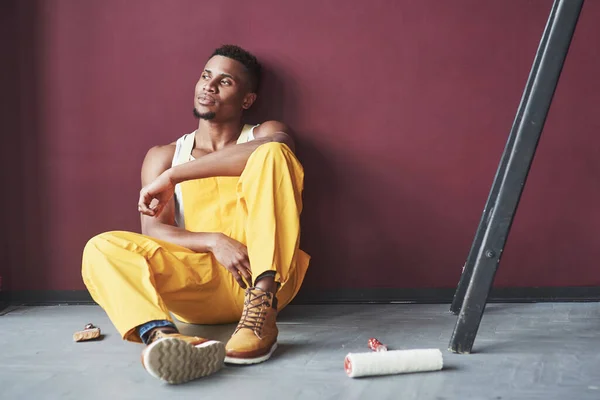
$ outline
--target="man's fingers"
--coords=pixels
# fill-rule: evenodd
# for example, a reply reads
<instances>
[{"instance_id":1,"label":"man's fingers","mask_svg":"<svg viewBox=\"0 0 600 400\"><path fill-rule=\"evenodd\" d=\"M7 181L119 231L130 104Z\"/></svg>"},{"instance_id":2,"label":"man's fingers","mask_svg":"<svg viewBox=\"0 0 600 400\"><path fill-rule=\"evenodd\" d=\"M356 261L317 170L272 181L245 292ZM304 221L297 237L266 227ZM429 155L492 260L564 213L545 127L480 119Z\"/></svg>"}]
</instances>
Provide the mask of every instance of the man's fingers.
<instances>
[{"instance_id":1,"label":"man's fingers","mask_svg":"<svg viewBox=\"0 0 600 400\"><path fill-rule=\"evenodd\" d=\"M159 200L156 198L152 198L148 204L148 207L151 209L155 210L159 204Z\"/></svg>"},{"instance_id":2,"label":"man's fingers","mask_svg":"<svg viewBox=\"0 0 600 400\"><path fill-rule=\"evenodd\" d=\"M249 267L249 263L245 262L243 262L239 264L238 270L249 284L251 284L252 280L252 278L251 271Z\"/></svg>"},{"instance_id":3,"label":"man's fingers","mask_svg":"<svg viewBox=\"0 0 600 400\"><path fill-rule=\"evenodd\" d=\"M150 195L144 190L143 189L140 193L140 197L138 203L138 211L141 213L145 215L152 216L156 213L155 212L154 210L148 207L152 199Z\"/></svg>"},{"instance_id":4,"label":"man's fingers","mask_svg":"<svg viewBox=\"0 0 600 400\"><path fill-rule=\"evenodd\" d=\"M154 214L154 216L159 216L162 212L164 208L164 206L162 203L158 203L149 209L153 210Z\"/></svg>"},{"instance_id":5,"label":"man's fingers","mask_svg":"<svg viewBox=\"0 0 600 400\"><path fill-rule=\"evenodd\" d=\"M230 270L235 280L237 281L241 288L246 289L247 285L246 284L238 272L235 268L235 267Z\"/></svg>"},{"instance_id":6,"label":"man's fingers","mask_svg":"<svg viewBox=\"0 0 600 400\"><path fill-rule=\"evenodd\" d=\"M253 286L253 282L251 274L250 273L248 278L246 278L246 279L248 286L252 287Z\"/></svg>"},{"instance_id":7,"label":"man's fingers","mask_svg":"<svg viewBox=\"0 0 600 400\"><path fill-rule=\"evenodd\" d=\"M249 281L247 282L251 282L252 275L251 266L249 261L247 257L241 261L240 264L242 268L242 273L244 277Z\"/></svg>"}]
</instances>

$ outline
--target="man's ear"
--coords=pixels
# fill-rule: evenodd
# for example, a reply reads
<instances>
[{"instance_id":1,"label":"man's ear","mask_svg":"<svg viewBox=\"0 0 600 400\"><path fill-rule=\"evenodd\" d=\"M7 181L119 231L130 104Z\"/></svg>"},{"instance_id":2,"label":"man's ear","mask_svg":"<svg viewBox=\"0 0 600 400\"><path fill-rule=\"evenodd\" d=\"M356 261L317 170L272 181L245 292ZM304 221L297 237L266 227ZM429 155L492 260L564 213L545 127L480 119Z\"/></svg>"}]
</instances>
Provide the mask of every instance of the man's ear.
<instances>
[{"instance_id":1,"label":"man's ear","mask_svg":"<svg viewBox=\"0 0 600 400\"><path fill-rule=\"evenodd\" d=\"M242 105L243 109L246 110L250 108L256 100L257 96L257 94L255 93L247 93L244 98Z\"/></svg>"}]
</instances>

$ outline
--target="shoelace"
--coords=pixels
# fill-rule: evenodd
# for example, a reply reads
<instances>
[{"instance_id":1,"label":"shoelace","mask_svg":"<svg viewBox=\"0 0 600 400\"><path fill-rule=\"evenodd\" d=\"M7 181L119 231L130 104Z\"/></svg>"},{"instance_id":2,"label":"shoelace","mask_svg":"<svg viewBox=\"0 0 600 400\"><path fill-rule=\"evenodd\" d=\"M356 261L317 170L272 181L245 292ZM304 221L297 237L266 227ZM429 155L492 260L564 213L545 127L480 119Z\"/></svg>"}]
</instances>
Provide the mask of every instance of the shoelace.
<instances>
[{"instance_id":1,"label":"shoelace","mask_svg":"<svg viewBox=\"0 0 600 400\"><path fill-rule=\"evenodd\" d=\"M260 337L260 333L265 320L266 314L265 308L267 309L272 306L269 302L269 293L263 293L255 294L248 290L248 295L245 301L242 316L235 332L236 332L243 328L251 329L256 335Z\"/></svg>"}]
</instances>

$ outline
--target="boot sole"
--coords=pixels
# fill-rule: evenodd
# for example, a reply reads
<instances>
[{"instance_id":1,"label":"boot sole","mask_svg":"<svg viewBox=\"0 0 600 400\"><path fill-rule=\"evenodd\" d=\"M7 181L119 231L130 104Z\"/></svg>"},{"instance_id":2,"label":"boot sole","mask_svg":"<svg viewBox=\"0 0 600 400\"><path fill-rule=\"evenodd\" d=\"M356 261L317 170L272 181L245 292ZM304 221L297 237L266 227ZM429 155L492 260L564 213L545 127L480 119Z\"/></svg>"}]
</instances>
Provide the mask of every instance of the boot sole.
<instances>
[{"instance_id":1,"label":"boot sole","mask_svg":"<svg viewBox=\"0 0 600 400\"><path fill-rule=\"evenodd\" d=\"M261 363L269 359L277 348L277 343L274 343L268 353L262 356L251 358L245 358L233 357L225 356L225 363L241 365L247 365Z\"/></svg>"},{"instance_id":2,"label":"boot sole","mask_svg":"<svg viewBox=\"0 0 600 400\"><path fill-rule=\"evenodd\" d=\"M182 340L174 338L164 338L150 344L143 355L143 364L145 368L152 376L172 384L179 384L210 375L220 370L224 366L225 352L225 346L222 342L214 341L209 341L196 346L190 344Z\"/></svg>"}]
</instances>

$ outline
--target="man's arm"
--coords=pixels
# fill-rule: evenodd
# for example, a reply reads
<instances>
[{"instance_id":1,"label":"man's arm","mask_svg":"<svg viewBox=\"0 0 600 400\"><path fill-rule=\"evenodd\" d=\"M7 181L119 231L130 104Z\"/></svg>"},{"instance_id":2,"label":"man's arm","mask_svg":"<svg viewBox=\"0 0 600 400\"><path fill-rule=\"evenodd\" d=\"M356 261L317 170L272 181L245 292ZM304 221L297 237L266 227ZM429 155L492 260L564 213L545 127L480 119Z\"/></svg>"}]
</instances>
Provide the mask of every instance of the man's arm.
<instances>
[{"instance_id":1,"label":"man's arm","mask_svg":"<svg viewBox=\"0 0 600 400\"><path fill-rule=\"evenodd\" d=\"M164 209L160 215L154 217L141 214L141 221L142 233L149 236L185 247L197 252L208 252L214 247L218 234L214 233L201 233L191 232L175 226L175 209L174 198L171 198L165 205ZM171 167L171 163L174 152L174 146L157 146L150 149L147 154L143 162L141 175L142 181L142 186L146 186L165 171Z\"/></svg>"},{"instance_id":2,"label":"man's arm","mask_svg":"<svg viewBox=\"0 0 600 400\"><path fill-rule=\"evenodd\" d=\"M170 180L174 184L189 180L196 179L219 176L240 176L243 171L250 156L260 145L271 142L278 142L286 144L293 152L295 148L294 143L290 133L290 129L284 124L278 121L268 121L254 129L255 140L245 143L233 146L228 146L220 150L184 164L171 168L166 171Z\"/></svg>"},{"instance_id":3,"label":"man's arm","mask_svg":"<svg viewBox=\"0 0 600 400\"><path fill-rule=\"evenodd\" d=\"M173 196L175 185L184 181L219 176L240 176L243 171L250 156L260 145L271 142L285 143L292 151L295 146L289 132L289 128L281 122L275 121L267 121L255 130L255 140L242 144L229 146L189 162L171 168L163 167L167 169L151 180L141 189L138 205L138 210L143 214L150 216L156 216L160 215Z\"/></svg>"}]
</instances>

